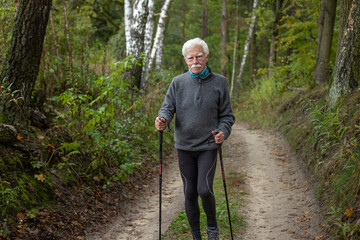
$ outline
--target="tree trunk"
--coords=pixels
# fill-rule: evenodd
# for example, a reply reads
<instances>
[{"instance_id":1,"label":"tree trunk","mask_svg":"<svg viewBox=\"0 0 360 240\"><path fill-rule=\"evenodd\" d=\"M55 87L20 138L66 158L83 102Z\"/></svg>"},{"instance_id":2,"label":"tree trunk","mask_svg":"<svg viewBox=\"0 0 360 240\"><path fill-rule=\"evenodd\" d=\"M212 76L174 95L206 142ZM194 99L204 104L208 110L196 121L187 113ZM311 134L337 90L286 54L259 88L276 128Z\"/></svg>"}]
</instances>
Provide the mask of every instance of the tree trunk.
<instances>
[{"instance_id":1,"label":"tree trunk","mask_svg":"<svg viewBox=\"0 0 360 240\"><path fill-rule=\"evenodd\" d=\"M19 4L19 0L15 0L14 4L15 6L15 17L16 17L18 9Z\"/></svg>"},{"instance_id":2,"label":"tree trunk","mask_svg":"<svg viewBox=\"0 0 360 240\"><path fill-rule=\"evenodd\" d=\"M251 50L250 48L251 53L250 70L250 79L252 83L254 82L257 72L256 64L257 62L257 50L256 37L257 39L256 31L256 27L255 25L251 39Z\"/></svg>"},{"instance_id":3,"label":"tree trunk","mask_svg":"<svg viewBox=\"0 0 360 240\"><path fill-rule=\"evenodd\" d=\"M182 35L184 42L186 39L186 31L185 33L186 27L186 19L187 5L186 0L183 0L182 9Z\"/></svg>"},{"instance_id":4,"label":"tree trunk","mask_svg":"<svg viewBox=\"0 0 360 240\"><path fill-rule=\"evenodd\" d=\"M253 4L251 21L250 24L246 41L244 47L244 51L241 64L240 67L239 73L236 80L236 89L234 90L238 91L238 89L241 83L242 77L244 70L245 65L247 56L249 51L249 47L252 34L255 26L256 20L256 15L255 13L257 9L258 4L258 0L254 0Z\"/></svg>"},{"instance_id":5,"label":"tree trunk","mask_svg":"<svg viewBox=\"0 0 360 240\"><path fill-rule=\"evenodd\" d=\"M284 0L276 0L276 3L275 1L273 9L274 15L274 19L273 28L270 45L269 62L269 71L268 73L269 77L272 77L273 73L273 69L276 63L277 58L276 55L276 50L277 48L276 43L278 35L278 28L279 22L281 18L281 9L283 1Z\"/></svg>"},{"instance_id":6,"label":"tree trunk","mask_svg":"<svg viewBox=\"0 0 360 240\"><path fill-rule=\"evenodd\" d=\"M201 38L204 39L208 36L208 27L207 29L208 21L208 13L207 0L202 0L203 9L202 16L202 31Z\"/></svg>"},{"instance_id":7,"label":"tree trunk","mask_svg":"<svg viewBox=\"0 0 360 240\"><path fill-rule=\"evenodd\" d=\"M131 4L131 0L124 0L124 16L125 30L126 48L126 56L130 56L131 54L130 47L130 43L132 38L131 29L133 18L133 12Z\"/></svg>"},{"instance_id":8,"label":"tree trunk","mask_svg":"<svg viewBox=\"0 0 360 240\"><path fill-rule=\"evenodd\" d=\"M154 27L154 19L155 1L153 0L149 0L148 3L148 13L146 25L145 29L144 46L144 51L146 55L147 59L148 58L151 52L152 41L153 37Z\"/></svg>"},{"instance_id":9,"label":"tree trunk","mask_svg":"<svg viewBox=\"0 0 360 240\"><path fill-rule=\"evenodd\" d=\"M26 126L28 122L27 118L30 113L31 96L38 75L44 39L52 2L51 0L21 0L19 6L11 41L10 48L9 48L1 77L5 89L8 89L12 92L7 92L7 97L1 99L0 110L9 123Z\"/></svg>"},{"instance_id":10,"label":"tree trunk","mask_svg":"<svg viewBox=\"0 0 360 240\"><path fill-rule=\"evenodd\" d=\"M329 64L331 52L331 48L333 36L334 27L336 12L337 0L322 0L321 10L319 19L318 28L318 40L317 59L315 69L314 78L315 82L319 85L326 85L329 83L330 75L330 68Z\"/></svg>"},{"instance_id":11,"label":"tree trunk","mask_svg":"<svg viewBox=\"0 0 360 240\"><path fill-rule=\"evenodd\" d=\"M341 3L341 16L339 36L340 41L337 50L337 54L336 58L332 84L329 91L330 107L335 107L337 101L342 94L347 94L358 85L358 83L360 76L360 3L356 0L343 0Z\"/></svg>"},{"instance_id":12,"label":"tree trunk","mask_svg":"<svg viewBox=\"0 0 360 240\"><path fill-rule=\"evenodd\" d=\"M221 75L226 76L226 66L227 62L226 49L226 44L227 38L226 40L227 32L227 20L226 13L227 11L226 0L222 0L222 11L221 30Z\"/></svg>"},{"instance_id":13,"label":"tree trunk","mask_svg":"<svg viewBox=\"0 0 360 240\"><path fill-rule=\"evenodd\" d=\"M148 3L148 13L146 25L145 29L144 46L144 50L145 56L144 63L142 67L142 74L141 81L143 82L148 80L143 80L148 78L147 74L149 74L147 70L150 56L152 43L154 28L154 19L155 1L153 0L149 0Z\"/></svg>"},{"instance_id":14,"label":"tree trunk","mask_svg":"<svg viewBox=\"0 0 360 240\"><path fill-rule=\"evenodd\" d=\"M147 17L147 10L148 0L135 0L132 8L129 0L125 0L124 4L125 18L125 24L126 48L127 57L134 57L136 61L141 62L140 58L141 54L144 50L144 39L145 29ZM141 86L142 68L143 67L136 63L132 65L130 73L133 78L135 87L140 90Z\"/></svg>"},{"instance_id":15,"label":"tree trunk","mask_svg":"<svg viewBox=\"0 0 360 240\"><path fill-rule=\"evenodd\" d=\"M67 7L66 2L65 0L63 1L64 11L65 27L67 38L68 43L69 61L69 70L71 79L73 82L73 61L72 50L71 33L70 24L68 20ZM66 80L64 84L65 86L66 84ZM65 87L66 89L66 86Z\"/></svg>"},{"instance_id":16,"label":"tree trunk","mask_svg":"<svg viewBox=\"0 0 360 240\"><path fill-rule=\"evenodd\" d=\"M231 97L233 92L234 84L236 69L237 49L239 34L239 1L241 0L237 0L236 3L236 15L235 32L235 38L233 52L233 63L231 80L230 87L230 97Z\"/></svg>"},{"instance_id":17,"label":"tree trunk","mask_svg":"<svg viewBox=\"0 0 360 240\"><path fill-rule=\"evenodd\" d=\"M156 56L156 71L159 72L160 72L162 63L163 51L163 45L164 37L162 37L161 39L160 37L159 45Z\"/></svg>"},{"instance_id":18,"label":"tree trunk","mask_svg":"<svg viewBox=\"0 0 360 240\"><path fill-rule=\"evenodd\" d=\"M53 36L54 37L55 49L56 55L58 59L61 59L60 51L60 47L59 40L57 35L57 31L55 28L52 12L51 10L50 15L50 19ZM63 75L62 68L60 63L57 64L57 69L59 76L58 78L56 71L55 73L54 71L54 75L58 82L58 84L60 84L62 80L64 86L66 81L63 80ZM65 91L65 87L64 87L61 89Z\"/></svg>"},{"instance_id":19,"label":"tree trunk","mask_svg":"<svg viewBox=\"0 0 360 240\"><path fill-rule=\"evenodd\" d=\"M163 41L165 26L165 19L167 16L167 12L169 7L172 0L166 0L161 10L160 16L155 37L153 43L153 45L149 59L148 67L146 71L150 71L153 67L155 59L156 56L158 51L162 52L162 49L159 49L163 47L162 41ZM148 80L148 73L145 74L146 78L142 79L141 85L141 89L143 89L146 87Z\"/></svg>"}]
</instances>

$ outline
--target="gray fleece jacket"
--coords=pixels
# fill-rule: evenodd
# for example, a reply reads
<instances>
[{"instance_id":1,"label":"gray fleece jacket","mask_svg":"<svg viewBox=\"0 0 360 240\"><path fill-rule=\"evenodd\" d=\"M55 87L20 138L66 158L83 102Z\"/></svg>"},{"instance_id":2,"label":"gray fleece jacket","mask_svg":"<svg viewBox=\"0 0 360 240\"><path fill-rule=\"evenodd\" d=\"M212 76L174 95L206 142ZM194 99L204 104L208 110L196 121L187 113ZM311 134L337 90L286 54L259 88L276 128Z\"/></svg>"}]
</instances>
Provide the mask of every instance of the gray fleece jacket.
<instances>
[{"instance_id":1,"label":"gray fleece jacket","mask_svg":"<svg viewBox=\"0 0 360 240\"><path fill-rule=\"evenodd\" d=\"M226 78L218 74L213 73L209 67L210 72L204 79L195 79L187 72L175 77L172 81L170 85L164 101L158 115L159 118L165 118L169 124L176 113L175 126L175 148L188 151L201 151L205 150L216 149L218 146L214 141L211 131L223 131L226 140L231 132L231 128L235 121L235 118L232 111Z\"/></svg>"}]
</instances>

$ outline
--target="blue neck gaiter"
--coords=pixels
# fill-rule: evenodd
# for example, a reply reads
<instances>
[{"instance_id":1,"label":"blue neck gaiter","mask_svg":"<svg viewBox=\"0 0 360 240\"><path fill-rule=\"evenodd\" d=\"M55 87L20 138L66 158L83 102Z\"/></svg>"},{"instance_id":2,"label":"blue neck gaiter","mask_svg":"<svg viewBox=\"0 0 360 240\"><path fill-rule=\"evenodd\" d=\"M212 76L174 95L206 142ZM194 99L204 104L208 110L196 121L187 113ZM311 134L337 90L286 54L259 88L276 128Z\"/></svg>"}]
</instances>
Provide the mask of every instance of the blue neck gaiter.
<instances>
[{"instance_id":1,"label":"blue neck gaiter","mask_svg":"<svg viewBox=\"0 0 360 240\"><path fill-rule=\"evenodd\" d=\"M196 74L192 73L189 69L189 74L194 78L204 78L209 74L209 70L207 66L206 66L204 70L200 73L198 74Z\"/></svg>"}]
</instances>

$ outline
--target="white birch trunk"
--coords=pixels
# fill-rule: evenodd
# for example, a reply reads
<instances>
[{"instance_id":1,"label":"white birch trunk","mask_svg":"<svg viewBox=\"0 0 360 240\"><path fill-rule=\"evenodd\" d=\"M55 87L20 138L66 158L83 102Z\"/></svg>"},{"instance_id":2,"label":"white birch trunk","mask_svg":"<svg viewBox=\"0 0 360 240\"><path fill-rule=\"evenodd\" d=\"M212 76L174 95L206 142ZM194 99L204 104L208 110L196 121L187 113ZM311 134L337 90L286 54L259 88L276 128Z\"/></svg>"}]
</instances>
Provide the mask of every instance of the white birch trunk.
<instances>
[{"instance_id":1,"label":"white birch trunk","mask_svg":"<svg viewBox=\"0 0 360 240\"><path fill-rule=\"evenodd\" d=\"M148 3L148 13L146 25L145 29L144 44L144 51L145 55L144 62L142 69L141 86L145 85L144 83L145 79L148 79L148 70L147 72L149 58L151 51L152 42L154 29L154 17L155 1L153 0L149 0Z\"/></svg>"},{"instance_id":2,"label":"white birch trunk","mask_svg":"<svg viewBox=\"0 0 360 240\"><path fill-rule=\"evenodd\" d=\"M148 72L153 68L155 57L162 41L161 39L164 37L163 33L165 29L165 19L167 16L167 12L170 4L172 0L166 0L161 10L159 21L157 27L156 35L155 36L152 49L148 60L148 66L146 69L146 71L143 76L144 76L141 83L141 87L143 90L146 86L148 81Z\"/></svg>"},{"instance_id":3,"label":"white birch trunk","mask_svg":"<svg viewBox=\"0 0 360 240\"><path fill-rule=\"evenodd\" d=\"M156 54L156 71L159 72L160 72L162 63L163 49L163 43L164 37L161 37L159 42L159 46Z\"/></svg>"},{"instance_id":4,"label":"white birch trunk","mask_svg":"<svg viewBox=\"0 0 360 240\"><path fill-rule=\"evenodd\" d=\"M258 0L254 0L253 4L252 15L247 38L245 43L243 56L242 61L240 67L239 73L236 80L236 87L238 88L240 86L245 65L247 56L248 55L250 42L254 28L256 21L256 12L258 4Z\"/></svg>"},{"instance_id":5,"label":"white birch trunk","mask_svg":"<svg viewBox=\"0 0 360 240\"><path fill-rule=\"evenodd\" d=\"M132 56L138 62L140 62L141 53L144 51L144 36L147 17L147 10L148 0L135 0L132 6L130 0L124 0L125 29L126 45L126 53L127 57ZM137 89L141 89L142 67L137 64L133 64L130 73L133 78L133 86Z\"/></svg>"},{"instance_id":6,"label":"white birch trunk","mask_svg":"<svg viewBox=\"0 0 360 240\"><path fill-rule=\"evenodd\" d=\"M125 29L126 47L126 56L129 56L130 54L130 42L132 37L131 36L132 17L132 7L130 1L131 0L124 0L124 5L125 25Z\"/></svg>"},{"instance_id":7,"label":"white birch trunk","mask_svg":"<svg viewBox=\"0 0 360 240\"><path fill-rule=\"evenodd\" d=\"M156 54L160 44L160 38L163 38L163 34L165 27L165 20L168 8L172 0L166 0L161 10L161 12L159 20L157 27L157 30L153 45L149 61L149 65L148 69L152 69Z\"/></svg>"},{"instance_id":8,"label":"white birch trunk","mask_svg":"<svg viewBox=\"0 0 360 240\"><path fill-rule=\"evenodd\" d=\"M132 21L131 28L131 38L129 42L129 47L128 56L132 55L135 57L141 56L140 55L143 50L144 38L145 25L146 23L145 16L147 12L147 0L137 0L134 2L133 11Z\"/></svg>"},{"instance_id":9,"label":"white birch trunk","mask_svg":"<svg viewBox=\"0 0 360 240\"><path fill-rule=\"evenodd\" d=\"M149 0L148 3L148 13L146 25L145 30L144 43L144 47L145 57L148 58L150 54L152 43L154 28L154 17L155 1L153 0Z\"/></svg>"}]
</instances>

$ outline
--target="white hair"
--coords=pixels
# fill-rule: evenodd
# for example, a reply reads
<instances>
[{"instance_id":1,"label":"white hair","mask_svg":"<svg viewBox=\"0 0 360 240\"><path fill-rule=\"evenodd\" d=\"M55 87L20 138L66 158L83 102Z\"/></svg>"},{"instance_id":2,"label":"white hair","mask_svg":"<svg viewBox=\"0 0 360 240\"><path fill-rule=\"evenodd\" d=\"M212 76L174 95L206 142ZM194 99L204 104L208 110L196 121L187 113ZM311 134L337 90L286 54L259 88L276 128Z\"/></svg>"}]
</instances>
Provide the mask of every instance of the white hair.
<instances>
[{"instance_id":1,"label":"white hair","mask_svg":"<svg viewBox=\"0 0 360 240\"><path fill-rule=\"evenodd\" d=\"M182 54L185 58L186 50L194 48L196 46L202 46L204 52L207 57L209 54L209 50L207 45L205 41L199 38L193 38L195 39L191 39L184 43L183 47L182 48Z\"/></svg>"}]
</instances>

